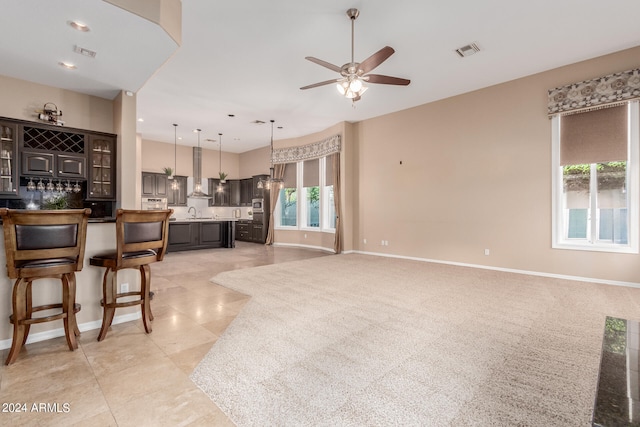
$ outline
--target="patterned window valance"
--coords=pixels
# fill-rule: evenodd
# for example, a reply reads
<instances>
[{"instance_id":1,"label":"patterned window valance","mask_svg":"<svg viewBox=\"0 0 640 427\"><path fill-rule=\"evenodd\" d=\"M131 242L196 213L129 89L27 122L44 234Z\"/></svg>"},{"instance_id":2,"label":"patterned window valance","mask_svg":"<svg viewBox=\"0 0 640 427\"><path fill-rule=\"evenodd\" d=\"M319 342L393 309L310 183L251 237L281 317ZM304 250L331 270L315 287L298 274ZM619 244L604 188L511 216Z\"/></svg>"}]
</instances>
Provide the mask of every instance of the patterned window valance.
<instances>
[{"instance_id":1,"label":"patterned window valance","mask_svg":"<svg viewBox=\"0 0 640 427\"><path fill-rule=\"evenodd\" d=\"M548 115L567 114L612 106L632 100L640 98L640 69L625 71L552 89L548 91Z\"/></svg>"},{"instance_id":2,"label":"patterned window valance","mask_svg":"<svg viewBox=\"0 0 640 427\"><path fill-rule=\"evenodd\" d=\"M272 160L273 164L290 163L324 157L337 152L340 152L341 148L341 139L340 135L335 135L321 141L302 146L277 149L273 149Z\"/></svg>"}]
</instances>

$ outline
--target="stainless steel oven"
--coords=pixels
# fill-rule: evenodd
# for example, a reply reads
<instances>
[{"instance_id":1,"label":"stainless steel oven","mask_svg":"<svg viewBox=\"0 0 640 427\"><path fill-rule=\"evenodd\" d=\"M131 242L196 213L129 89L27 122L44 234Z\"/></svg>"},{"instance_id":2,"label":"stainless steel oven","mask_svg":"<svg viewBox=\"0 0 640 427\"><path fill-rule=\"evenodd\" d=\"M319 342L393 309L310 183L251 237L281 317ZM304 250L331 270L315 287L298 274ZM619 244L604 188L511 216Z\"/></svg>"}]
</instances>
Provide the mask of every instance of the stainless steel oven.
<instances>
[{"instance_id":1,"label":"stainless steel oven","mask_svg":"<svg viewBox=\"0 0 640 427\"><path fill-rule=\"evenodd\" d=\"M141 207L142 210L166 210L168 207L168 203L167 198L149 198L143 197Z\"/></svg>"},{"instance_id":2,"label":"stainless steel oven","mask_svg":"<svg viewBox=\"0 0 640 427\"><path fill-rule=\"evenodd\" d=\"M263 213L264 211L264 199L260 198L261 199L252 199L252 209L254 213Z\"/></svg>"}]
</instances>

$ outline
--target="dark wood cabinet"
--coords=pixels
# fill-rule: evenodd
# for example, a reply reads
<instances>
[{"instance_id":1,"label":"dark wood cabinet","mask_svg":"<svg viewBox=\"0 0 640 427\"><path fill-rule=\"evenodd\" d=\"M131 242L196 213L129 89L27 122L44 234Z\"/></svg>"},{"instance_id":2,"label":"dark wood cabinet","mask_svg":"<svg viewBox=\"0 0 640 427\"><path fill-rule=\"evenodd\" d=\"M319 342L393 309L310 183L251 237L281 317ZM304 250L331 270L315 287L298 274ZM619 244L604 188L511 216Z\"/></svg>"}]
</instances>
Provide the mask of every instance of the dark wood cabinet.
<instances>
[{"instance_id":1,"label":"dark wood cabinet","mask_svg":"<svg viewBox=\"0 0 640 427\"><path fill-rule=\"evenodd\" d=\"M251 206L253 195L253 180L254 179L250 178L240 180L240 206Z\"/></svg>"},{"instance_id":2,"label":"dark wood cabinet","mask_svg":"<svg viewBox=\"0 0 640 427\"><path fill-rule=\"evenodd\" d=\"M228 180L229 198L229 205L233 207L237 207L241 206L241 184L240 180Z\"/></svg>"},{"instance_id":3,"label":"dark wood cabinet","mask_svg":"<svg viewBox=\"0 0 640 427\"><path fill-rule=\"evenodd\" d=\"M159 197L163 198L168 197L168 179L167 175L162 173L142 172L142 197Z\"/></svg>"},{"instance_id":4,"label":"dark wood cabinet","mask_svg":"<svg viewBox=\"0 0 640 427\"><path fill-rule=\"evenodd\" d=\"M54 154L49 153L29 152L22 152L22 175L34 175L46 177L54 177Z\"/></svg>"},{"instance_id":5,"label":"dark wood cabinet","mask_svg":"<svg viewBox=\"0 0 640 427\"><path fill-rule=\"evenodd\" d=\"M11 197L17 195L17 169L15 161L17 150L17 125L9 122L0 122L0 195L3 197Z\"/></svg>"},{"instance_id":6,"label":"dark wood cabinet","mask_svg":"<svg viewBox=\"0 0 640 427\"><path fill-rule=\"evenodd\" d=\"M221 184L219 179L214 179L210 178L208 183L209 185L209 195L213 196L209 201L209 206L230 206L230 198L229 181Z\"/></svg>"},{"instance_id":7,"label":"dark wood cabinet","mask_svg":"<svg viewBox=\"0 0 640 427\"><path fill-rule=\"evenodd\" d=\"M174 176L172 180L168 180L168 188L167 193L168 205L173 206L187 206L187 176ZM178 184L175 186L178 188L174 188L174 184Z\"/></svg>"},{"instance_id":8,"label":"dark wood cabinet","mask_svg":"<svg viewBox=\"0 0 640 427\"><path fill-rule=\"evenodd\" d=\"M222 221L200 222L197 221L193 222L178 222L169 224L169 237L167 250L170 252L185 250L191 250L209 248L234 247L234 223L230 221Z\"/></svg>"},{"instance_id":9,"label":"dark wood cabinet","mask_svg":"<svg viewBox=\"0 0 640 427\"><path fill-rule=\"evenodd\" d=\"M236 223L236 240L249 242L260 243L264 243L266 240L266 226L259 222L255 222L251 220L241 220Z\"/></svg>"},{"instance_id":10,"label":"dark wood cabinet","mask_svg":"<svg viewBox=\"0 0 640 427\"><path fill-rule=\"evenodd\" d=\"M241 221L236 221L236 240L247 241L251 241L251 221Z\"/></svg>"},{"instance_id":11,"label":"dark wood cabinet","mask_svg":"<svg viewBox=\"0 0 640 427\"><path fill-rule=\"evenodd\" d=\"M265 193L264 188L259 188L259 185L258 185L260 181L265 181L269 179L269 175L257 175L252 177L252 186L253 198L263 198Z\"/></svg>"},{"instance_id":12,"label":"dark wood cabinet","mask_svg":"<svg viewBox=\"0 0 640 427\"><path fill-rule=\"evenodd\" d=\"M89 157L89 177L88 190L90 199L104 199L115 200L115 196L116 184L115 180L116 176L115 170L112 166L116 164L115 152L116 148L116 142L115 138L99 136L90 136Z\"/></svg>"}]
</instances>

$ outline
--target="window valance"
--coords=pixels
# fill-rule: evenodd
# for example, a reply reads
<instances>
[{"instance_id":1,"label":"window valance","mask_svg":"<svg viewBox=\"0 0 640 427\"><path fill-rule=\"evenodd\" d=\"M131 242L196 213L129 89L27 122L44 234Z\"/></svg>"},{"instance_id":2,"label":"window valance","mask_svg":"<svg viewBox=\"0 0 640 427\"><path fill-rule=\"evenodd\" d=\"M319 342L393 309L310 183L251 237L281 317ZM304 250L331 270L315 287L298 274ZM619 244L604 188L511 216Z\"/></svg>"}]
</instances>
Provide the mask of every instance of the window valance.
<instances>
[{"instance_id":1,"label":"window valance","mask_svg":"<svg viewBox=\"0 0 640 427\"><path fill-rule=\"evenodd\" d=\"M562 115L619 105L634 99L640 99L640 68L592 79L555 88L548 91L548 115L552 116L558 114Z\"/></svg>"},{"instance_id":2,"label":"window valance","mask_svg":"<svg viewBox=\"0 0 640 427\"><path fill-rule=\"evenodd\" d=\"M302 146L274 149L272 155L272 162L275 164L290 163L324 157L341 151L341 135L335 135L320 141Z\"/></svg>"}]
</instances>

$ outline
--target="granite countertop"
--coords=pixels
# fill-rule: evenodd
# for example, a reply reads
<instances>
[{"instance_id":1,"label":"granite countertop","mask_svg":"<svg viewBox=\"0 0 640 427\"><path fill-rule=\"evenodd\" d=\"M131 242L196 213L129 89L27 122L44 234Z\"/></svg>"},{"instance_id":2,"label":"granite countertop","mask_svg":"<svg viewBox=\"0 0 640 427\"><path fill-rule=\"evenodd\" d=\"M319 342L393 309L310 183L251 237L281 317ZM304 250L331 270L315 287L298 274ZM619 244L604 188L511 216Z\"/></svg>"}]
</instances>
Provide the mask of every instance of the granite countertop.
<instances>
[{"instance_id":1,"label":"granite countertop","mask_svg":"<svg viewBox=\"0 0 640 427\"><path fill-rule=\"evenodd\" d=\"M606 317L601 360L592 425L605 427L616 426L635 426L640 425L640 415L637 409L640 405L640 373L638 369L638 358L640 354L640 324L636 321L611 317Z\"/></svg>"}]
</instances>

